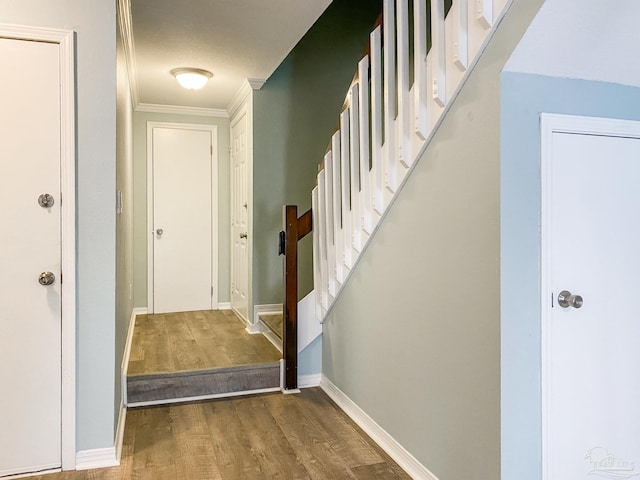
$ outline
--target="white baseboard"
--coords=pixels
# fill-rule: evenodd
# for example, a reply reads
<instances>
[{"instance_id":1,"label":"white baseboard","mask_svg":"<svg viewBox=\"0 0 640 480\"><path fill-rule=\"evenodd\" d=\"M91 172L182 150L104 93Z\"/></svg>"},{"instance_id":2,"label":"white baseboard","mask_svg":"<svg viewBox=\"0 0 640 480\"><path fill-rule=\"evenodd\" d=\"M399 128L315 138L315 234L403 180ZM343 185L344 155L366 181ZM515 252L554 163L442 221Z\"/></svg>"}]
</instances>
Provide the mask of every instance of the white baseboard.
<instances>
[{"instance_id":1,"label":"white baseboard","mask_svg":"<svg viewBox=\"0 0 640 480\"><path fill-rule=\"evenodd\" d=\"M124 394L121 402L118 421L114 443L117 463L120 464L123 444L127 410L126 406L124 402Z\"/></svg>"},{"instance_id":2,"label":"white baseboard","mask_svg":"<svg viewBox=\"0 0 640 480\"><path fill-rule=\"evenodd\" d=\"M359 426L406 472L415 480L438 480L436 476L417 460L399 443L324 375L322 375L320 386L331 399Z\"/></svg>"},{"instance_id":3,"label":"white baseboard","mask_svg":"<svg viewBox=\"0 0 640 480\"><path fill-rule=\"evenodd\" d=\"M218 310L230 310L231 308L231 303L229 302L219 302L217 306Z\"/></svg>"},{"instance_id":4,"label":"white baseboard","mask_svg":"<svg viewBox=\"0 0 640 480\"><path fill-rule=\"evenodd\" d=\"M114 447L96 449L80 451L76 452L76 470L85 470L99 468L118 466L119 462L116 457L116 448Z\"/></svg>"},{"instance_id":5,"label":"white baseboard","mask_svg":"<svg viewBox=\"0 0 640 480\"><path fill-rule=\"evenodd\" d=\"M264 304L260 305L254 305L254 320L257 321L259 314L275 314L283 312L283 304Z\"/></svg>"},{"instance_id":6,"label":"white baseboard","mask_svg":"<svg viewBox=\"0 0 640 480\"><path fill-rule=\"evenodd\" d=\"M264 332L264 328L262 324L258 321L257 323L251 325L247 325L245 329L248 333L253 335L255 334L259 334Z\"/></svg>"},{"instance_id":7,"label":"white baseboard","mask_svg":"<svg viewBox=\"0 0 640 480\"><path fill-rule=\"evenodd\" d=\"M309 388L321 386L322 374L310 374L308 375L298 375L298 388Z\"/></svg>"},{"instance_id":8,"label":"white baseboard","mask_svg":"<svg viewBox=\"0 0 640 480\"><path fill-rule=\"evenodd\" d=\"M269 342L281 353L283 352L283 342L270 330L266 327L265 327L261 330L260 334L261 332Z\"/></svg>"}]
</instances>

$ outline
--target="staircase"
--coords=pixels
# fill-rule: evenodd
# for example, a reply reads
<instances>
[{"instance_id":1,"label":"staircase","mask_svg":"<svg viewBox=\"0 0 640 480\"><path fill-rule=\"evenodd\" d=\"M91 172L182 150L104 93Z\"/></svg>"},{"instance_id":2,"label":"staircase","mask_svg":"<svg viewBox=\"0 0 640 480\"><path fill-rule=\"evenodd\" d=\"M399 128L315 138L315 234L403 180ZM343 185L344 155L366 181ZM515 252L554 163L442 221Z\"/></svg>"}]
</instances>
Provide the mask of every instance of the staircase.
<instances>
[{"instance_id":1,"label":"staircase","mask_svg":"<svg viewBox=\"0 0 640 480\"><path fill-rule=\"evenodd\" d=\"M423 153L510 4L511 0L384 0L382 20L372 31L366 55L360 60L355 77L347 93L338 128L332 137L320 168L312 195L315 310L317 320L323 322L389 207L419 158Z\"/></svg>"}]
</instances>

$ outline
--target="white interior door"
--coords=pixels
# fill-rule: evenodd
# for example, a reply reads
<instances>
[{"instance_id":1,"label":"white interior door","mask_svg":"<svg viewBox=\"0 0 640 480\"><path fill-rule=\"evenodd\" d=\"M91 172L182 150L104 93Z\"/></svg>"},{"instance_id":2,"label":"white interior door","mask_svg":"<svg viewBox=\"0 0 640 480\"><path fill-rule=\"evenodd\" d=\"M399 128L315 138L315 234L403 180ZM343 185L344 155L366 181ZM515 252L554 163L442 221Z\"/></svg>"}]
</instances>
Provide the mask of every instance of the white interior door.
<instances>
[{"instance_id":1,"label":"white interior door","mask_svg":"<svg viewBox=\"0 0 640 480\"><path fill-rule=\"evenodd\" d=\"M233 310L246 321L248 320L248 228L248 172L247 151L249 147L247 143L247 113L242 113L232 122L231 130L232 193L231 206L231 239L232 251L231 274L231 305Z\"/></svg>"},{"instance_id":2,"label":"white interior door","mask_svg":"<svg viewBox=\"0 0 640 480\"><path fill-rule=\"evenodd\" d=\"M543 311L543 470L545 480L575 480L591 478L630 478L640 475L640 329L640 304L636 301L640 292L640 140L640 124L629 122L621 124L604 120L582 120L572 131L552 126L572 121L553 116L543 123Z\"/></svg>"},{"instance_id":3,"label":"white interior door","mask_svg":"<svg viewBox=\"0 0 640 480\"><path fill-rule=\"evenodd\" d=\"M61 249L60 172L60 117L61 113L59 44L0 38L0 63L5 73L0 76L0 185L0 224L2 228L0 255L0 369L0 410L3 414L0 430L0 476L50 469L61 466L61 300L60 277ZM53 284L44 286L39 283L40 272L49 272L56 278ZM51 194L53 206L40 206L38 200L40 194Z\"/></svg>"},{"instance_id":4,"label":"white interior door","mask_svg":"<svg viewBox=\"0 0 640 480\"><path fill-rule=\"evenodd\" d=\"M217 268L214 264L214 253L217 249L215 240L217 233L213 230L217 223L214 206L216 197L214 167L214 127L165 127L156 126L151 129L152 171L152 212L153 224L151 229L152 249L151 276L152 280L150 304L154 313L161 313L212 309L217 303L215 297L217 286L213 284Z\"/></svg>"}]
</instances>

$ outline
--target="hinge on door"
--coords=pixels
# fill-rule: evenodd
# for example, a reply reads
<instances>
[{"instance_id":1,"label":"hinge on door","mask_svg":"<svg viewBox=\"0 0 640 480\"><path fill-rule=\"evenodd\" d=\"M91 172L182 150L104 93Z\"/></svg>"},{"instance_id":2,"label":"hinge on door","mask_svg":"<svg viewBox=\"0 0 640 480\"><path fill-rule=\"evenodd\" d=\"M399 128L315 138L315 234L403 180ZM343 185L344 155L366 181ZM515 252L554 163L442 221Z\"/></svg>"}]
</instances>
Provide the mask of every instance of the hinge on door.
<instances>
[{"instance_id":1,"label":"hinge on door","mask_svg":"<svg viewBox=\"0 0 640 480\"><path fill-rule=\"evenodd\" d=\"M284 255L286 250L286 234L284 231L280 231L279 234L278 255Z\"/></svg>"},{"instance_id":2,"label":"hinge on door","mask_svg":"<svg viewBox=\"0 0 640 480\"><path fill-rule=\"evenodd\" d=\"M213 296L214 292L213 286L211 286L211 296Z\"/></svg>"},{"instance_id":3,"label":"hinge on door","mask_svg":"<svg viewBox=\"0 0 640 480\"><path fill-rule=\"evenodd\" d=\"M551 294L551 307L554 308L554 295L552 291Z\"/></svg>"}]
</instances>

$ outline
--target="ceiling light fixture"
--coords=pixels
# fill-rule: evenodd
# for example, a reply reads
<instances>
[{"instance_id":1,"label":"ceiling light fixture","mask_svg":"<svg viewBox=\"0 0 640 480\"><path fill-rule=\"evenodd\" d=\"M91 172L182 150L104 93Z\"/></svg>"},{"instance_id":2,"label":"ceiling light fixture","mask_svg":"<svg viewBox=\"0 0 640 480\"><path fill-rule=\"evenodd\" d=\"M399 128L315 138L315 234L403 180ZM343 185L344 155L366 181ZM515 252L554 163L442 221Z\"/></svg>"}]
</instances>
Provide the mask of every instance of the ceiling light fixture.
<instances>
[{"instance_id":1,"label":"ceiling light fixture","mask_svg":"<svg viewBox=\"0 0 640 480\"><path fill-rule=\"evenodd\" d=\"M213 75L212 73L206 70L194 68L178 68L171 70L171 74L175 77L179 84L184 88L192 90L197 90L203 88L207 82Z\"/></svg>"}]
</instances>

